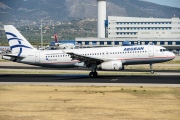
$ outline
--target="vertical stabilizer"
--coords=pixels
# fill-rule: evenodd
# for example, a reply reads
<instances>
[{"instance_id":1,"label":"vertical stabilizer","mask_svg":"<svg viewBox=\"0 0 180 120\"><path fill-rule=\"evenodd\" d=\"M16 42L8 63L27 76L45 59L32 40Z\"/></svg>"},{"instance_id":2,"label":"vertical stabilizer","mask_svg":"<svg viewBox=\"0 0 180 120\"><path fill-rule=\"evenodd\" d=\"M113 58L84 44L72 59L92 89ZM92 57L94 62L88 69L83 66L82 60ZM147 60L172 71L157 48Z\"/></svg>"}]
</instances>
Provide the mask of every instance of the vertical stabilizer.
<instances>
[{"instance_id":1,"label":"vertical stabilizer","mask_svg":"<svg viewBox=\"0 0 180 120\"><path fill-rule=\"evenodd\" d=\"M58 38L56 32L54 30L54 39L55 43L58 43Z\"/></svg>"},{"instance_id":2,"label":"vertical stabilizer","mask_svg":"<svg viewBox=\"0 0 180 120\"><path fill-rule=\"evenodd\" d=\"M12 51L12 53L17 53L19 57L23 51L35 49L21 34L13 25L4 25L4 27L8 41L10 48Z\"/></svg>"}]
</instances>

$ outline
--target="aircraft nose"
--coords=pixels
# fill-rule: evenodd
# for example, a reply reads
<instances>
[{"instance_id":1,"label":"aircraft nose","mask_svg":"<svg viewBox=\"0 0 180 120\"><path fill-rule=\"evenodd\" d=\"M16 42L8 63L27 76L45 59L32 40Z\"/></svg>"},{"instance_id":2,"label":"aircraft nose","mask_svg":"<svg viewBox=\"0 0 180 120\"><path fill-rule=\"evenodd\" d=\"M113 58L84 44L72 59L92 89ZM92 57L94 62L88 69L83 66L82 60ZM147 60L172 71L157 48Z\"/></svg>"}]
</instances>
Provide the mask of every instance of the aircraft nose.
<instances>
[{"instance_id":1,"label":"aircraft nose","mask_svg":"<svg viewBox=\"0 0 180 120\"><path fill-rule=\"evenodd\" d=\"M172 51L170 56L172 57L173 60L175 57L175 55Z\"/></svg>"}]
</instances>

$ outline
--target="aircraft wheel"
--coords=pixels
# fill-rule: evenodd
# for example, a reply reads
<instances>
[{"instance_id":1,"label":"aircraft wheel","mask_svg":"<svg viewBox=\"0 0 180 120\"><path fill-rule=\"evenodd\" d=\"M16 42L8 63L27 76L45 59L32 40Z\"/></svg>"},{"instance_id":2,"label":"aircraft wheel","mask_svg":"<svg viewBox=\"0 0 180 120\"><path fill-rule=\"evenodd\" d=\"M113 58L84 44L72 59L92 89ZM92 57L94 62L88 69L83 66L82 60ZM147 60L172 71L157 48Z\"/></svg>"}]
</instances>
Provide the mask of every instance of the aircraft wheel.
<instances>
[{"instance_id":1,"label":"aircraft wheel","mask_svg":"<svg viewBox=\"0 0 180 120\"><path fill-rule=\"evenodd\" d=\"M121 71L122 70L124 70L125 69L123 64Z\"/></svg>"},{"instance_id":2,"label":"aircraft wheel","mask_svg":"<svg viewBox=\"0 0 180 120\"><path fill-rule=\"evenodd\" d=\"M93 72L93 77L97 77L98 75L98 73L97 72Z\"/></svg>"},{"instance_id":3,"label":"aircraft wheel","mask_svg":"<svg viewBox=\"0 0 180 120\"><path fill-rule=\"evenodd\" d=\"M89 77L97 77L98 75L98 73L96 72L90 72L89 75Z\"/></svg>"},{"instance_id":4,"label":"aircraft wheel","mask_svg":"<svg viewBox=\"0 0 180 120\"><path fill-rule=\"evenodd\" d=\"M154 74L154 71L152 69L151 74Z\"/></svg>"},{"instance_id":5,"label":"aircraft wheel","mask_svg":"<svg viewBox=\"0 0 180 120\"><path fill-rule=\"evenodd\" d=\"M94 76L92 71L91 73L90 71L89 76L89 77L93 77Z\"/></svg>"}]
</instances>

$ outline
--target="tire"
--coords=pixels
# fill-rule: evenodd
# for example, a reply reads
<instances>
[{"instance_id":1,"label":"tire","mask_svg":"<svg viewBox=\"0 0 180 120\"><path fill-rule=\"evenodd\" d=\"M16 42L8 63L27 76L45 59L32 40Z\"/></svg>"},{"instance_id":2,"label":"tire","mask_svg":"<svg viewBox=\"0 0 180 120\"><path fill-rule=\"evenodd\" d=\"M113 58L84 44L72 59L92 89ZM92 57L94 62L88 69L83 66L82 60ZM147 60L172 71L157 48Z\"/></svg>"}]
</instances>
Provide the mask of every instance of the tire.
<instances>
[{"instance_id":1,"label":"tire","mask_svg":"<svg viewBox=\"0 0 180 120\"><path fill-rule=\"evenodd\" d=\"M92 71L91 73L90 71L89 76L89 77L93 77L94 76Z\"/></svg>"},{"instance_id":2,"label":"tire","mask_svg":"<svg viewBox=\"0 0 180 120\"><path fill-rule=\"evenodd\" d=\"M93 77L97 77L98 75L98 73L97 72L93 72Z\"/></svg>"},{"instance_id":3,"label":"tire","mask_svg":"<svg viewBox=\"0 0 180 120\"><path fill-rule=\"evenodd\" d=\"M154 74L154 71L152 69L151 74Z\"/></svg>"},{"instance_id":4,"label":"tire","mask_svg":"<svg viewBox=\"0 0 180 120\"><path fill-rule=\"evenodd\" d=\"M89 75L89 77L93 78L92 77L94 78L98 76L98 73L96 72L90 72Z\"/></svg>"}]
</instances>

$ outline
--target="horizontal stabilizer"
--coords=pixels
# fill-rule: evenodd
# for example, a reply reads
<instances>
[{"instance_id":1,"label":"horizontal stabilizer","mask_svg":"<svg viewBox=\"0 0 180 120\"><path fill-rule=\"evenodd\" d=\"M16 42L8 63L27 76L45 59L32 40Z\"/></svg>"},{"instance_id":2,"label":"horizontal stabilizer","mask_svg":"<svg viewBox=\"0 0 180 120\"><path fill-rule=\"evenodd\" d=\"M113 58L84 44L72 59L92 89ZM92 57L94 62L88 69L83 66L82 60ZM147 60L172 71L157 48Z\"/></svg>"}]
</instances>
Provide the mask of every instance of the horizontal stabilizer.
<instances>
[{"instance_id":1,"label":"horizontal stabilizer","mask_svg":"<svg viewBox=\"0 0 180 120\"><path fill-rule=\"evenodd\" d=\"M5 57L10 57L21 58L25 58L25 56L21 56L10 54L6 54L8 55L3 55L2 58Z\"/></svg>"}]
</instances>

